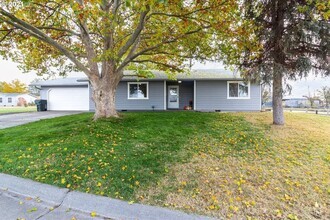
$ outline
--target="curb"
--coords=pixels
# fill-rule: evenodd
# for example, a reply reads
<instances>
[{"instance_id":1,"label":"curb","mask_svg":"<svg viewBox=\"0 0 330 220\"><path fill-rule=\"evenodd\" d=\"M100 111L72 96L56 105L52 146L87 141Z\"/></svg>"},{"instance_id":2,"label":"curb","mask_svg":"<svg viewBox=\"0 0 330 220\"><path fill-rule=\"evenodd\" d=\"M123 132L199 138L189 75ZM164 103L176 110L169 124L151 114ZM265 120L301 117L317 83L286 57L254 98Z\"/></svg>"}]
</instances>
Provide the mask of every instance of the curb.
<instances>
[{"instance_id":1,"label":"curb","mask_svg":"<svg viewBox=\"0 0 330 220\"><path fill-rule=\"evenodd\" d=\"M25 179L9 175L0 173L0 189L12 194L23 197L39 198L39 199L47 204L57 206L61 204L69 190L37 182L27 179Z\"/></svg>"},{"instance_id":2,"label":"curb","mask_svg":"<svg viewBox=\"0 0 330 220\"><path fill-rule=\"evenodd\" d=\"M159 207L139 204L129 204L127 202L102 196L73 191L67 189L36 182L31 180L0 173L0 190L3 190L21 197L26 197L37 198L41 200L41 202L56 206L55 211L69 209L90 215L90 213L95 212L98 217L109 219L127 219L160 220L171 220L175 219L186 220L209 220L214 219L204 216L192 215L182 212Z\"/></svg>"}]
</instances>

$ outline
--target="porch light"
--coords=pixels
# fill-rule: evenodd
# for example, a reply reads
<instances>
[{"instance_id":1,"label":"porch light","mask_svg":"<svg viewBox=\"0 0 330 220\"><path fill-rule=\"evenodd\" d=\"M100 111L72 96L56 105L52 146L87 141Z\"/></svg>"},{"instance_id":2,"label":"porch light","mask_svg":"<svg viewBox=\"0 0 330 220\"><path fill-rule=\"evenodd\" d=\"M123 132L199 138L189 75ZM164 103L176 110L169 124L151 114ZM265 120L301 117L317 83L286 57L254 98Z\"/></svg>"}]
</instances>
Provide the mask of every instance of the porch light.
<instances>
[{"instance_id":1,"label":"porch light","mask_svg":"<svg viewBox=\"0 0 330 220\"><path fill-rule=\"evenodd\" d=\"M182 81L178 81L178 83L182 83Z\"/></svg>"}]
</instances>

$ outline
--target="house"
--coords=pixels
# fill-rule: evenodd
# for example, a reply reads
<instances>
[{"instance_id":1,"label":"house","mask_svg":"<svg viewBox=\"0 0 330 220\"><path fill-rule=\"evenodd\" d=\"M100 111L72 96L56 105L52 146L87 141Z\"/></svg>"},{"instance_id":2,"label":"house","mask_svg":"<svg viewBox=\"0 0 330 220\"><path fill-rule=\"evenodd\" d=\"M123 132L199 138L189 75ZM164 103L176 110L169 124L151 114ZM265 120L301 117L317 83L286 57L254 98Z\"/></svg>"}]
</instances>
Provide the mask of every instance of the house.
<instances>
[{"instance_id":1,"label":"house","mask_svg":"<svg viewBox=\"0 0 330 220\"><path fill-rule=\"evenodd\" d=\"M25 106L29 104L33 104L36 99L36 97L29 94L15 93L0 93L0 106L5 107L21 106Z\"/></svg>"},{"instance_id":2,"label":"house","mask_svg":"<svg viewBox=\"0 0 330 220\"><path fill-rule=\"evenodd\" d=\"M116 93L116 107L118 111L133 110L160 110L183 109L191 109L201 111L257 111L261 110L261 88L260 84L246 83L238 76L232 72L225 70L194 70L189 74L178 74L175 80L169 78L164 72L158 71L152 71L155 77L146 79L144 78L138 78L130 71L125 71L124 76L117 88ZM95 111L95 105L92 96L93 89L87 78L66 78L33 83L32 86L37 86L40 90L41 99L47 99L48 110L58 110Z\"/></svg>"},{"instance_id":3,"label":"house","mask_svg":"<svg viewBox=\"0 0 330 220\"><path fill-rule=\"evenodd\" d=\"M309 100L305 97L284 97L283 100L284 103L283 103L285 107L292 108L304 108L311 107L311 104ZM320 107L322 103L321 102L319 99L315 99L314 101L313 99L313 107Z\"/></svg>"},{"instance_id":4,"label":"house","mask_svg":"<svg viewBox=\"0 0 330 220\"><path fill-rule=\"evenodd\" d=\"M295 108L304 108L308 106L308 102L307 98L303 97L285 97L281 100L283 101L283 105L286 107Z\"/></svg>"}]
</instances>

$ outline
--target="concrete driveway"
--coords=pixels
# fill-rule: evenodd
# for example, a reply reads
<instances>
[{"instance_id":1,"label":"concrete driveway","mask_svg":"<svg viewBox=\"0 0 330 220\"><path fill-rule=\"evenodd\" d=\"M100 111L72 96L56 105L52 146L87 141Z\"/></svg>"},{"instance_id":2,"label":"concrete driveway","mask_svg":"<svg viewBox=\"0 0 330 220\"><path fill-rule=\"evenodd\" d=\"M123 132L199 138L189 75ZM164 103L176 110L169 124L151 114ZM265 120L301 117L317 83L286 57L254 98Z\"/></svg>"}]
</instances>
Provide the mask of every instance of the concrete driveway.
<instances>
[{"instance_id":1,"label":"concrete driveway","mask_svg":"<svg viewBox=\"0 0 330 220\"><path fill-rule=\"evenodd\" d=\"M42 112L34 112L22 113L10 114L0 115L0 129L2 129L16 126L29 123L31 122L38 121L42 119L46 119L58 117L68 115L78 114L83 112L71 111L46 111Z\"/></svg>"}]
</instances>

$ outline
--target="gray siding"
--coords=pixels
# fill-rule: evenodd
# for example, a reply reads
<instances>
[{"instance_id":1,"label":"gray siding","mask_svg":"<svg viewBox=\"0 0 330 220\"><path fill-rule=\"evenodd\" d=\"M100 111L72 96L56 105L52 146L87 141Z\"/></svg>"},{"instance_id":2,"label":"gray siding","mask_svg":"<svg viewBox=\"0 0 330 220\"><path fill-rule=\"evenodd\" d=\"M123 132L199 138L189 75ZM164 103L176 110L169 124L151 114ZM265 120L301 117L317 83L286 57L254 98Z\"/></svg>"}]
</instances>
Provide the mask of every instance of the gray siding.
<instances>
[{"instance_id":1,"label":"gray siding","mask_svg":"<svg viewBox=\"0 0 330 220\"><path fill-rule=\"evenodd\" d=\"M251 84L250 93L250 99L227 99L227 81L196 81L196 110L201 110L212 111L216 110L227 111L256 111L261 110L261 89L259 84Z\"/></svg>"},{"instance_id":2,"label":"gray siding","mask_svg":"<svg viewBox=\"0 0 330 220\"><path fill-rule=\"evenodd\" d=\"M119 110L152 110L152 106L155 106L155 110L164 110L164 82L162 81L150 81L149 84L149 99L138 99L136 100L132 99L128 99L128 83L126 82L120 82L117 88L116 95L116 109ZM90 105L90 109L91 111L95 110L95 105L92 99L91 100ZM90 90L90 94L92 94L91 88Z\"/></svg>"}]
</instances>

